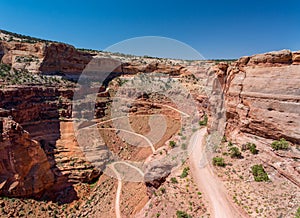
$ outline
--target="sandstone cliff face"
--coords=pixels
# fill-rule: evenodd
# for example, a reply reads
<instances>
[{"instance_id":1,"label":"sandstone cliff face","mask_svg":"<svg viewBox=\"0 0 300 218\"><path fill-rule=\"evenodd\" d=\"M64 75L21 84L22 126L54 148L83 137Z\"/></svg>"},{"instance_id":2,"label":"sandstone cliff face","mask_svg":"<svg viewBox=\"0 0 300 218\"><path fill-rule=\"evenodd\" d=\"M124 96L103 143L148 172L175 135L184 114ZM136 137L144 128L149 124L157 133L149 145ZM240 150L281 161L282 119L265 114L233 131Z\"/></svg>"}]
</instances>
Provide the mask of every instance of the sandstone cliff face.
<instances>
[{"instance_id":1,"label":"sandstone cliff face","mask_svg":"<svg viewBox=\"0 0 300 218\"><path fill-rule=\"evenodd\" d=\"M122 65L122 73L129 74L136 74L141 72L144 73L166 73L172 76L177 76L187 71L186 67L185 65L168 63L163 63L159 61L154 61L154 60L147 63L142 63L139 61L135 61L124 63Z\"/></svg>"},{"instance_id":2,"label":"sandstone cliff face","mask_svg":"<svg viewBox=\"0 0 300 218\"><path fill-rule=\"evenodd\" d=\"M19 70L21 69L25 69L33 73L56 73L69 74L71 75L76 74L80 74L85 67L90 61L92 57L89 53L81 52L77 50L72 46L61 43L46 43L44 42L30 43L14 41L10 42L0 41L0 59L2 63L10 65L14 68Z\"/></svg>"},{"instance_id":3,"label":"sandstone cliff face","mask_svg":"<svg viewBox=\"0 0 300 218\"><path fill-rule=\"evenodd\" d=\"M2 55L0 55L0 59L2 63L11 65L13 68L18 69L25 69L31 72L36 73L37 73L41 63L43 60L45 50L46 46L45 43L38 43L34 44L18 42L12 42L0 41L0 53L2 53Z\"/></svg>"},{"instance_id":4,"label":"sandstone cliff face","mask_svg":"<svg viewBox=\"0 0 300 218\"><path fill-rule=\"evenodd\" d=\"M69 78L77 79L80 74L90 62L94 56L100 58L117 59L122 60L122 64L115 69L110 69L118 73L130 74L155 72L160 73L166 73L175 76L189 72L188 65L187 63L175 63L171 61L161 59L149 58L140 59L132 58L125 58L121 55L112 55L102 52L83 52L76 49L73 46L62 43L40 41L35 43L29 42L25 42L20 39L16 39L11 41L0 40L0 62L12 66L12 68L20 70L25 69L32 73L55 74L65 75Z\"/></svg>"},{"instance_id":5,"label":"sandstone cliff face","mask_svg":"<svg viewBox=\"0 0 300 218\"><path fill-rule=\"evenodd\" d=\"M295 143L300 143L300 123L299 119L300 109L300 74L299 53L293 53L286 50L274 52L242 58L234 64L228 67L220 78L223 83L226 83L225 88L227 119L227 126L226 130L229 137L239 133L247 133L268 138L277 139L283 137Z\"/></svg>"},{"instance_id":6,"label":"sandstone cliff face","mask_svg":"<svg viewBox=\"0 0 300 218\"><path fill-rule=\"evenodd\" d=\"M58 98L60 94L58 89L54 88L38 87L11 87L13 88L8 88L0 92L0 100L1 98L0 107L3 111L0 115L4 117L10 116L18 123L27 131L31 133L31 136L37 140L41 140L54 141L59 137L59 114L57 102ZM45 128L46 125L49 128Z\"/></svg>"},{"instance_id":7,"label":"sandstone cliff face","mask_svg":"<svg viewBox=\"0 0 300 218\"><path fill-rule=\"evenodd\" d=\"M36 86L15 86L0 90L0 119L5 121L0 122L0 180L1 186L0 195L19 197L37 197L50 190L60 191L66 187L71 187L73 183L84 182L91 182L100 175L99 170L95 169L85 158L76 141L73 128L73 122L66 120L71 117L71 99L73 95L73 91L68 89Z\"/></svg>"},{"instance_id":8,"label":"sandstone cliff face","mask_svg":"<svg viewBox=\"0 0 300 218\"><path fill-rule=\"evenodd\" d=\"M46 189L50 188L54 183L54 175L50 169L50 165L45 154L40 145L37 141L31 139L31 136L16 122L7 118L1 120L2 131L1 132L1 141L0 152L1 156L0 161L0 195L24 197L32 196L36 196L42 193Z\"/></svg>"},{"instance_id":9,"label":"sandstone cliff face","mask_svg":"<svg viewBox=\"0 0 300 218\"><path fill-rule=\"evenodd\" d=\"M91 61L92 57L89 53L87 53L81 52L77 50L72 46L60 43L52 43L48 45L47 45L45 50L44 57L44 58L39 69L41 72L46 73L54 73L59 72L61 73L73 75L73 74L77 75L81 73L89 62Z\"/></svg>"}]
</instances>

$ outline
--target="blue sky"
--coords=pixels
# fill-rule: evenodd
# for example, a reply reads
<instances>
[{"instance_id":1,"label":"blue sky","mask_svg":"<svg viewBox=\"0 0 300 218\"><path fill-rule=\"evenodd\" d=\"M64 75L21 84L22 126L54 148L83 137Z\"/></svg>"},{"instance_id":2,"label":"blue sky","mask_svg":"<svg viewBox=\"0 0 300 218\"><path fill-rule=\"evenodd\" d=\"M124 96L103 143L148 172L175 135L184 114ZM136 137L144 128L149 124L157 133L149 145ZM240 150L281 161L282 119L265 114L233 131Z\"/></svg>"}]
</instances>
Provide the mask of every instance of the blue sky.
<instances>
[{"instance_id":1,"label":"blue sky","mask_svg":"<svg viewBox=\"0 0 300 218\"><path fill-rule=\"evenodd\" d=\"M300 50L300 1L257 0L247 1L228 0L224 1L177 1L161 0L143 1L139 0L93 1L89 0L81 1L74 0L70 1L59 0L45 1L32 1L10 0L1 2L0 28L10 31L32 36L53 40L65 42L81 48L89 48L102 50L116 43L133 37L150 36L159 36L172 38L188 44L202 54L206 59L229 58L237 58L241 56L281 49Z\"/></svg>"}]
</instances>

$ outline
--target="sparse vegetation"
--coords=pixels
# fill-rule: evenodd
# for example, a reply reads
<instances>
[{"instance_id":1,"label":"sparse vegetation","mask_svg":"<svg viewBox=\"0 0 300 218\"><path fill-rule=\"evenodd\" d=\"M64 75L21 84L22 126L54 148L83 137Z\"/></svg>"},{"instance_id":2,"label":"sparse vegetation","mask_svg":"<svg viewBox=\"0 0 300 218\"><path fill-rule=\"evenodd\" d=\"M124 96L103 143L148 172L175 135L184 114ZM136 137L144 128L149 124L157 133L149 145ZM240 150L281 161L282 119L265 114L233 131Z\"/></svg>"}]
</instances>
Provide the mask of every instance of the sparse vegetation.
<instances>
[{"instance_id":1,"label":"sparse vegetation","mask_svg":"<svg viewBox=\"0 0 300 218\"><path fill-rule=\"evenodd\" d=\"M171 180L171 182L175 184L176 183L178 183L177 179L174 177L172 177Z\"/></svg>"},{"instance_id":2,"label":"sparse vegetation","mask_svg":"<svg viewBox=\"0 0 300 218\"><path fill-rule=\"evenodd\" d=\"M206 126L208 121L208 118L206 114L203 116L203 119L199 121L199 125L202 126Z\"/></svg>"},{"instance_id":3,"label":"sparse vegetation","mask_svg":"<svg viewBox=\"0 0 300 218\"><path fill-rule=\"evenodd\" d=\"M130 80L125 79L117 78L117 82L119 86L121 86L128 82Z\"/></svg>"},{"instance_id":4,"label":"sparse vegetation","mask_svg":"<svg viewBox=\"0 0 300 218\"><path fill-rule=\"evenodd\" d=\"M260 182L265 181L269 181L269 178L262 165L261 164L259 165L255 165L251 167L252 173L254 177L255 181Z\"/></svg>"},{"instance_id":5,"label":"sparse vegetation","mask_svg":"<svg viewBox=\"0 0 300 218\"><path fill-rule=\"evenodd\" d=\"M278 141L274 141L271 145L274 150L287 150L289 146L289 143L285 140L287 139L282 138Z\"/></svg>"},{"instance_id":6,"label":"sparse vegetation","mask_svg":"<svg viewBox=\"0 0 300 218\"><path fill-rule=\"evenodd\" d=\"M227 142L227 139L225 135L222 137L222 142Z\"/></svg>"},{"instance_id":7,"label":"sparse vegetation","mask_svg":"<svg viewBox=\"0 0 300 218\"><path fill-rule=\"evenodd\" d=\"M258 154L258 150L256 148L256 144L248 142L246 145L243 145L243 149L241 150L248 150L253 154Z\"/></svg>"},{"instance_id":8,"label":"sparse vegetation","mask_svg":"<svg viewBox=\"0 0 300 218\"><path fill-rule=\"evenodd\" d=\"M21 42L29 43L44 42L57 42L55 41L45 40L29 36L24 35L11 32L3 30L0 30L0 34L1 33L5 34L10 36L9 37L8 41L13 41L15 37L16 38L20 40L19 41L21 40Z\"/></svg>"},{"instance_id":9,"label":"sparse vegetation","mask_svg":"<svg viewBox=\"0 0 300 218\"><path fill-rule=\"evenodd\" d=\"M296 215L295 213L295 218L300 218L300 206L297 210Z\"/></svg>"},{"instance_id":10,"label":"sparse vegetation","mask_svg":"<svg viewBox=\"0 0 300 218\"><path fill-rule=\"evenodd\" d=\"M219 166L224 167L225 165L224 158L220 157L214 157L212 161L212 162L214 166Z\"/></svg>"},{"instance_id":11,"label":"sparse vegetation","mask_svg":"<svg viewBox=\"0 0 300 218\"><path fill-rule=\"evenodd\" d=\"M213 59L215 60L211 60L213 61L218 64L218 63L222 62L229 63L227 64L231 63L235 61L237 61L237 59Z\"/></svg>"},{"instance_id":12,"label":"sparse vegetation","mask_svg":"<svg viewBox=\"0 0 300 218\"><path fill-rule=\"evenodd\" d=\"M183 143L181 146L182 149L185 150L187 149L187 147L186 143Z\"/></svg>"},{"instance_id":13,"label":"sparse vegetation","mask_svg":"<svg viewBox=\"0 0 300 218\"><path fill-rule=\"evenodd\" d=\"M174 148L176 145L177 144L173 141L169 141L169 146L172 148Z\"/></svg>"},{"instance_id":14,"label":"sparse vegetation","mask_svg":"<svg viewBox=\"0 0 300 218\"><path fill-rule=\"evenodd\" d=\"M165 187L161 187L160 190L160 191L162 194L166 193L166 188Z\"/></svg>"},{"instance_id":15,"label":"sparse vegetation","mask_svg":"<svg viewBox=\"0 0 300 218\"><path fill-rule=\"evenodd\" d=\"M183 171L180 177L183 178L184 178L188 176L189 168L190 167L185 167L183 170Z\"/></svg>"},{"instance_id":16,"label":"sparse vegetation","mask_svg":"<svg viewBox=\"0 0 300 218\"><path fill-rule=\"evenodd\" d=\"M238 147L232 147L229 149L230 153L230 157L233 158L242 158L241 152L240 151Z\"/></svg>"},{"instance_id":17,"label":"sparse vegetation","mask_svg":"<svg viewBox=\"0 0 300 218\"><path fill-rule=\"evenodd\" d=\"M52 76L45 76L31 73L26 70L20 70L12 69L10 65L2 64L0 64L0 79L1 83L3 86L8 85L36 85L55 86L74 87L75 83L60 77Z\"/></svg>"},{"instance_id":18,"label":"sparse vegetation","mask_svg":"<svg viewBox=\"0 0 300 218\"><path fill-rule=\"evenodd\" d=\"M177 218L192 218L192 216L183 211L178 210L176 213Z\"/></svg>"}]
</instances>

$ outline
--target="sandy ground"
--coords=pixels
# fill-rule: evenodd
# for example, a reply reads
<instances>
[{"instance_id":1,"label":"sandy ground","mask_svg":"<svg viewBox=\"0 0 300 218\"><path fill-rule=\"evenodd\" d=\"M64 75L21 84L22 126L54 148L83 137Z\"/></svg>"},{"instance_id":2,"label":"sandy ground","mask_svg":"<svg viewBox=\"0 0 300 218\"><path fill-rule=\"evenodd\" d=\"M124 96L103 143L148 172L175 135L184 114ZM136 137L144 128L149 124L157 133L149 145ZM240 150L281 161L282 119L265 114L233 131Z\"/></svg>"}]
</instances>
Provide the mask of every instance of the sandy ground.
<instances>
[{"instance_id":1,"label":"sandy ground","mask_svg":"<svg viewBox=\"0 0 300 218\"><path fill-rule=\"evenodd\" d=\"M199 161L201 160L204 154L204 147L205 145L203 140L206 133L206 128L203 128L195 133L192 137L190 141L190 145L193 149L190 159L191 169L196 182L199 187L199 189L203 191L204 195L208 200L210 204L208 210L210 210L213 217L219 218L248 217L242 214L228 198L227 194L224 187L220 182L217 177L214 173L211 165L208 160L204 167L200 167Z\"/></svg>"}]
</instances>

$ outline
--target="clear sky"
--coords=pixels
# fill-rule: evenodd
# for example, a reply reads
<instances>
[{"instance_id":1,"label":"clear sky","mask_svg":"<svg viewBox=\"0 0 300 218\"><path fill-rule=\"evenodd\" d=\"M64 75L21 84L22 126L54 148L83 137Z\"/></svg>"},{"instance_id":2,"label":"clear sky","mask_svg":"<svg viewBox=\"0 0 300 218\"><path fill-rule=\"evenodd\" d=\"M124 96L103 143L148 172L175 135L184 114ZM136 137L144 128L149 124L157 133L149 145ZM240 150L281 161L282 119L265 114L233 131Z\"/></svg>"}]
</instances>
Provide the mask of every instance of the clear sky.
<instances>
[{"instance_id":1,"label":"clear sky","mask_svg":"<svg viewBox=\"0 0 300 218\"><path fill-rule=\"evenodd\" d=\"M68 43L81 48L89 48L102 50L116 43L133 37L148 36L160 36L173 38L191 46L208 59L227 58L237 58L244 55L248 55L281 49L300 50L300 0L259 0L245 1L229 0L219 1L159 0L144 1L138 0L120 0L94 1L90 0L80 1L75 0L71 1L62 0L40 1L5 0L0 2L0 29L6 30L32 36Z\"/></svg>"}]
</instances>

